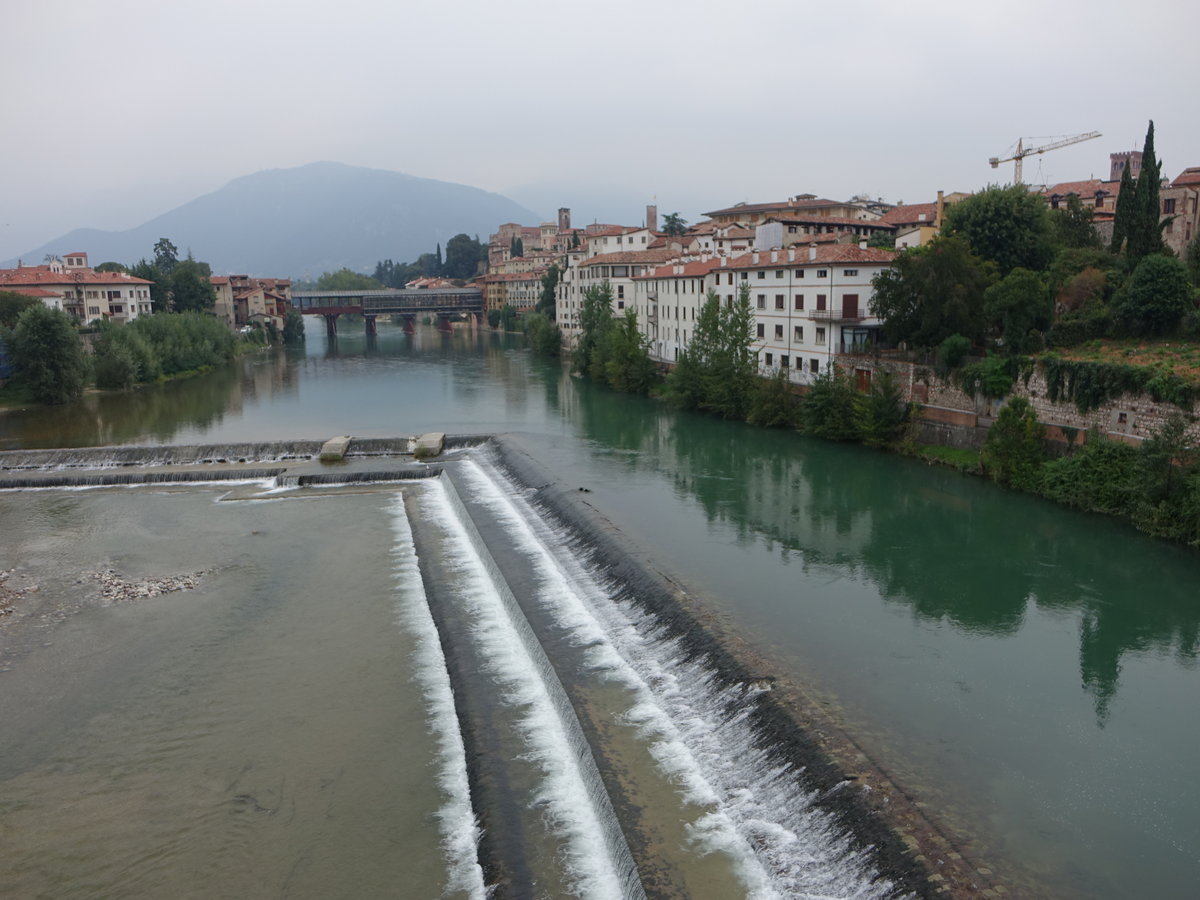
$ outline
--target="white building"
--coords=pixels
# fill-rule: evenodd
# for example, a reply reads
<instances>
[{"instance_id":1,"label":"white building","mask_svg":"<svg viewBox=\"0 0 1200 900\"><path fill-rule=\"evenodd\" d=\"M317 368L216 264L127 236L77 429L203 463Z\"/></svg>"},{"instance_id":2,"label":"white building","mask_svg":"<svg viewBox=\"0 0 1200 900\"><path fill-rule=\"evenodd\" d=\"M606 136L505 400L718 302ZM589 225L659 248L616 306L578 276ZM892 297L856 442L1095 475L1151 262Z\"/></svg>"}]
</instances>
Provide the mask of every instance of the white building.
<instances>
[{"instance_id":1,"label":"white building","mask_svg":"<svg viewBox=\"0 0 1200 900\"><path fill-rule=\"evenodd\" d=\"M65 255L65 261L56 258L47 264L35 266L19 266L15 269L0 270L0 290L12 290L36 296L47 306L64 310L83 323L91 323L101 319L123 323L152 312L150 289L152 282L120 272L97 272L88 266L87 253L70 253Z\"/></svg>"}]
</instances>

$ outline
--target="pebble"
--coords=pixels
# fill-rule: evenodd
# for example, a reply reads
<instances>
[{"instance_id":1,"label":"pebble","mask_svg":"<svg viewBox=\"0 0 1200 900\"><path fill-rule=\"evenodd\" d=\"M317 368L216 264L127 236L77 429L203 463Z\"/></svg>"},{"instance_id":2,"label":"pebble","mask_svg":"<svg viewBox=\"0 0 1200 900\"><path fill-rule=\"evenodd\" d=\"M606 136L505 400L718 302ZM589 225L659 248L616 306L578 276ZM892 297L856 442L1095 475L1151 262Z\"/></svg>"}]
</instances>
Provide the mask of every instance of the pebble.
<instances>
[{"instance_id":1,"label":"pebble","mask_svg":"<svg viewBox=\"0 0 1200 900\"><path fill-rule=\"evenodd\" d=\"M147 578L135 580L124 579L111 569L92 573L92 579L101 583L101 598L109 603L125 602L158 596L167 593L191 589L196 587L205 573L204 571L158 578Z\"/></svg>"}]
</instances>

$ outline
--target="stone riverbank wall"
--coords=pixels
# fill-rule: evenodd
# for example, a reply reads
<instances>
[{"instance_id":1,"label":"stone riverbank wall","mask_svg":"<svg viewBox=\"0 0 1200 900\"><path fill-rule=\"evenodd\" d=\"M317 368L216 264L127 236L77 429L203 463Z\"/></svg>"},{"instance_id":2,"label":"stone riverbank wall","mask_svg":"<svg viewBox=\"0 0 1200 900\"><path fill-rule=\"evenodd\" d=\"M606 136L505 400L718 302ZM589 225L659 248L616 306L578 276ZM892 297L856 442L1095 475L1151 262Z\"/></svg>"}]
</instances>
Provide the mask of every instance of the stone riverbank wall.
<instances>
[{"instance_id":1,"label":"stone riverbank wall","mask_svg":"<svg viewBox=\"0 0 1200 900\"><path fill-rule=\"evenodd\" d=\"M906 399L923 405L921 441L957 447L979 448L1004 401L969 394L939 377L931 366L883 357L842 355L840 365L860 385L884 372L891 372ZM1044 368L1037 364L1027 382L1022 377L1016 380L1012 394L1029 400L1046 430L1047 443L1062 447L1084 441L1088 430L1094 426L1105 436L1135 445L1157 432L1171 415L1183 411L1190 420L1188 432L1193 441L1200 444L1200 418L1171 403L1157 402L1145 394L1125 394L1082 414L1072 400L1050 400Z\"/></svg>"}]
</instances>

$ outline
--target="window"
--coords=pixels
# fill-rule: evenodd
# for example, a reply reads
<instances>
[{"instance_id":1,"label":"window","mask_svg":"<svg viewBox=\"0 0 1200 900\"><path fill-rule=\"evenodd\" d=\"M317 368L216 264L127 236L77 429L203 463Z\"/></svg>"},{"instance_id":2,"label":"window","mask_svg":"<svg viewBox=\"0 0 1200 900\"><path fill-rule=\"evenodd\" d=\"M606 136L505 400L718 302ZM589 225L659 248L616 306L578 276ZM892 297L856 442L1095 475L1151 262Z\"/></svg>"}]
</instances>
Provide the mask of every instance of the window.
<instances>
[{"instance_id":1,"label":"window","mask_svg":"<svg viewBox=\"0 0 1200 900\"><path fill-rule=\"evenodd\" d=\"M1175 213L1176 206L1176 202L1175 198L1170 198L1162 200L1163 214L1171 214Z\"/></svg>"},{"instance_id":2,"label":"window","mask_svg":"<svg viewBox=\"0 0 1200 900\"><path fill-rule=\"evenodd\" d=\"M757 272L757 278L761 280L761 279L765 279L766 275L765 271L761 270Z\"/></svg>"},{"instance_id":3,"label":"window","mask_svg":"<svg viewBox=\"0 0 1200 900\"><path fill-rule=\"evenodd\" d=\"M809 364L809 369L812 374L815 375L819 373L819 360L816 358L811 358Z\"/></svg>"},{"instance_id":4,"label":"window","mask_svg":"<svg viewBox=\"0 0 1200 900\"><path fill-rule=\"evenodd\" d=\"M794 341L798 343L802 343L804 339L803 332L803 326L794 326Z\"/></svg>"},{"instance_id":5,"label":"window","mask_svg":"<svg viewBox=\"0 0 1200 900\"><path fill-rule=\"evenodd\" d=\"M617 294L618 298L624 298L624 285L618 285L617 290Z\"/></svg>"},{"instance_id":6,"label":"window","mask_svg":"<svg viewBox=\"0 0 1200 900\"><path fill-rule=\"evenodd\" d=\"M111 312L118 315L123 314L124 310L122 304L117 304L112 306L111 307Z\"/></svg>"},{"instance_id":7,"label":"window","mask_svg":"<svg viewBox=\"0 0 1200 900\"><path fill-rule=\"evenodd\" d=\"M778 279L782 279L784 276L783 270L776 270L775 273L775 278Z\"/></svg>"},{"instance_id":8,"label":"window","mask_svg":"<svg viewBox=\"0 0 1200 900\"><path fill-rule=\"evenodd\" d=\"M817 294L816 299L816 308L818 311L822 311L826 309L826 303L827 295L823 294Z\"/></svg>"},{"instance_id":9,"label":"window","mask_svg":"<svg viewBox=\"0 0 1200 900\"><path fill-rule=\"evenodd\" d=\"M844 269L843 272L843 276L848 277L858 277L858 269Z\"/></svg>"},{"instance_id":10,"label":"window","mask_svg":"<svg viewBox=\"0 0 1200 900\"><path fill-rule=\"evenodd\" d=\"M617 309L622 310L625 308L625 304L624 300L619 300L617 304Z\"/></svg>"},{"instance_id":11,"label":"window","mask_svg":"<svg viewBox=\"0 0 1200 900\"><path fill-rule=\"evenodd\" d=\"M794 225L789 225L788 228L788 232L793 234L797 232L797 227Z\"/></svg>"},{"instance_id":12,"label":"window","mask_svg":"<svg viewBox=\"0 0 1200 900\"><path fill-rule=\"evenodd\" d=\"M825 337L826 329L821 327L815 328L815 342L819 345L825 345Z\"/></svg>"},{"instance_id":13,"label":"window","mask_svg":"<svg viewBox=\"0 0 1200 900\"><path fill-rule=\"evenodd\" d=\"M803 278L805 274L805 270L801 269L795 271L795 278L799 279Z\"/></svg>"},{"instance_id":14,"label":"window","mask_svg":"<svg viewBox=\"0 0 1200 900\"><path fill-rule=\"evenodd\" d=\"M757 309L765 309L766 295L764 294L757 294Z\"/></svg>"},{"instance_id":15,"label":"window","mask_svg":"<svg viewBox=\"0 0 1200 900\"><path fill-rule=\"evenodd\" d=\"M88 299L98 299L98 291L94 290L89 290L85 292Z\"/></svg>"},{"instance_id":16,"label":"window","mask_svg":"<svg viewBox=\"0 0 1200 900\"><path fill-rule=\"evenodd\" d=\"M783 332L784 326L781 324L776 324L774 329L775 335L775 340L783 340Z\"/></svg>"},{"instance_id":17,"label":"window","mask_svg":"<svg viewBox=\"0 0 1200 900\"><path fill-rule=\"evenodd\" d=\"M760 322L756 326L756 336L760 338L765 337L765 324Z\"/></svg>"},{"instance_id":18,"label":"window","mask_svg":"<svg viewBox=\"0 0 1200 900\"><path fill-rule=\"evenodd\" d=\"M107 292L107 299L112 300L118 300L121 298L121 294L120 290L111 290Z\"/></svg>"},{"instance_id":19,"label":"window","mask_svg":"<svg viewBox=\"0 0 1200 900\"><path fill-rule=\"evenodd\" d=\"M804 294L796 294L794 298L794 310L800 311L804 309Z\"/></svg>"},{"instance_id":20,"label":"window","mask_svg":"<svg viewBox=\"0 0 1200 900\"><path fill-rule=\"evenodd\" d=\"M785 355L781 355L780 360L780 364L782 368L789 368L790 361L789 356Z\"/></svg>"},{"instance_id":21,"label":"window","mask_svg":"<svg viewBox=\"0 0 1200 900\"><path fill-rule=\"evenodd\" d=\"M743 271L740 275L741 280L747 280L748 278L748 273Z\"/></svg>"},{"instance_id":22,"label":"window","mask_svg":"<svg viewBox=\"0 0 1200 900\"><path fill-rule=\"evenodd\" d=\"M98 315L100 311L98 306L89 306L88 311L90 315Z\"/></svg>"},{"instance_id":23,"label":"window","mask_svg":"<svg viewBox=\"0 0 1200 900\"><path fill-rule=\"evenodd\" d=\"M769 367L773 365L773 354L768 352L764 354L764 359L765 365Z\"/></svg>"},{"instance_id":24,"label":"window","mask_svg":"<svg viewBox=\"0 0 1200 900\"><path fill-rule=\"evenodd\" d=\"M783 310L785 307L785 295L781 294L777 294L775 297L775 309L779 310Z\"/></svg>"},{"instance_id":25,"label":"window","mask_svg":"<svg viewBox=\"0 0 1200 900\"><path fill-rule=\"evenodd\" d=\"M728 307L732 307L734 299L734 296L731 294L727 294L726 297Z\"/></svg>"},{"instance_id":26,"label":"window","mask_svg":"<svg viewBox=\"0 0 1200 900\"><path fill-rule=\"evenodd\" d=\"M828 277L828 270L824 269L817 270L817 278L824 278Z\"/></svg>"}]
</instances>

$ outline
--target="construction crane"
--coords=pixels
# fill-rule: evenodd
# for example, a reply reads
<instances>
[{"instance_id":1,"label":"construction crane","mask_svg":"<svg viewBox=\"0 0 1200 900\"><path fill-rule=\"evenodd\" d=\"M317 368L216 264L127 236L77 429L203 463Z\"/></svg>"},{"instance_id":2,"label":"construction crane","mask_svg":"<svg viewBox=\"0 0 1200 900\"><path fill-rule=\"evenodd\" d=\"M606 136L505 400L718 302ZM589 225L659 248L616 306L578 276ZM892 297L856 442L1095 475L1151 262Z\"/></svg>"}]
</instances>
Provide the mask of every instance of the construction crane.
<instances>
[{"instance_id":1,"label":"construction crane","mask_svg":"<svg viewBox=\"0 0 1200 900\"><path fill-rule=\"evenodd\" d=\"M1048 151L1100 137L1102 133L1095 131L1086 133L1064 137L1040 146L1033 146L1026 148L1024 144L1025 138L1019 138L1016 144L1016 151L1012 156L1002 159L995 157L989 159L991 167L996 169L1002 163L1014 161L1014 184L1023 184L1022 173L1022 167L1023 161L1026 156L1044 153ZM1027 138L1031 141L1044 140L1044 138Z\"/></svg>"}]
</instances>

